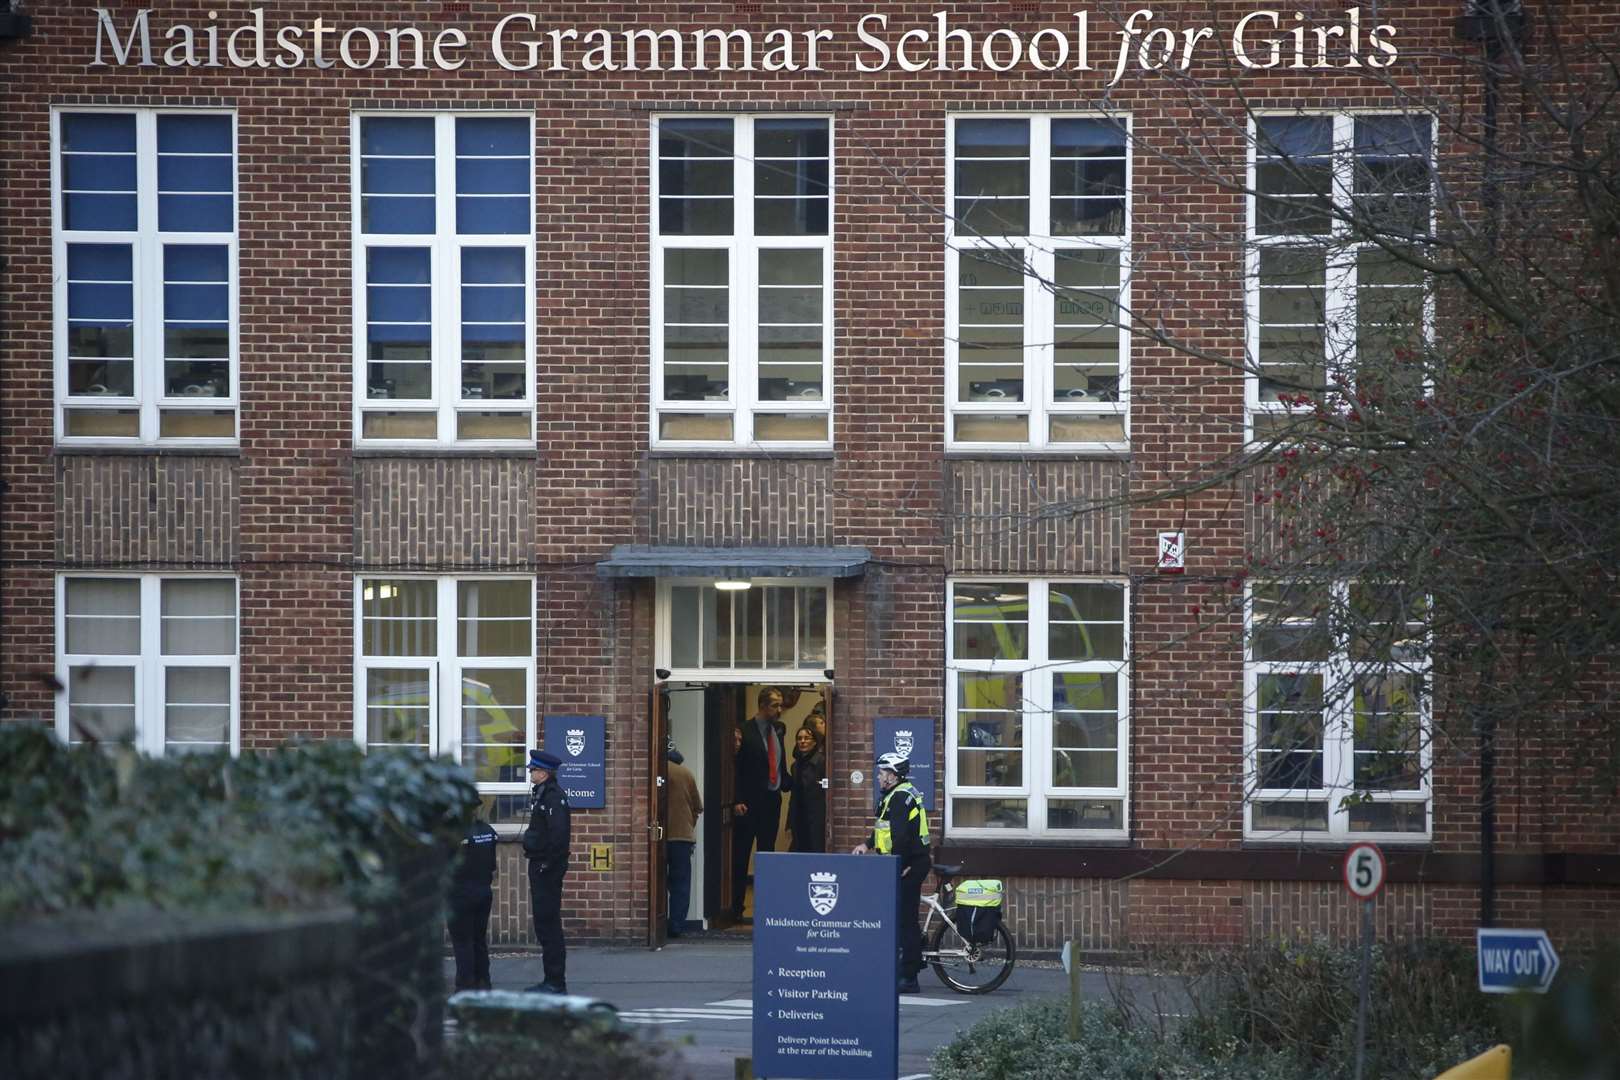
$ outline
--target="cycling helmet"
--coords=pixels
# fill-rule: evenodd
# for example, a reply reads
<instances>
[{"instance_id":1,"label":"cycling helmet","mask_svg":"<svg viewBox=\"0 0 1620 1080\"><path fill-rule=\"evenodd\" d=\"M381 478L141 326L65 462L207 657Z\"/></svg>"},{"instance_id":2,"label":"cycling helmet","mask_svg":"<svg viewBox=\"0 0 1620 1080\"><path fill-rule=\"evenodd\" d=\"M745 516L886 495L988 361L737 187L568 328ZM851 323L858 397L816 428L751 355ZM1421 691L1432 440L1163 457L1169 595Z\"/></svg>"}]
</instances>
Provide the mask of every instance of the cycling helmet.
<instances>
[{"instance_id":1,"label":"cycling helmet","mask_svg":"<svg viewBox=\"0 0 1620 1080\"><path fill-rule=\"evenodd\" d=\"M910 763L908 755L891 752L878 756L876 764L877 768L890 770L903 780L908 776Z\"/></svg>"}]
</instances>

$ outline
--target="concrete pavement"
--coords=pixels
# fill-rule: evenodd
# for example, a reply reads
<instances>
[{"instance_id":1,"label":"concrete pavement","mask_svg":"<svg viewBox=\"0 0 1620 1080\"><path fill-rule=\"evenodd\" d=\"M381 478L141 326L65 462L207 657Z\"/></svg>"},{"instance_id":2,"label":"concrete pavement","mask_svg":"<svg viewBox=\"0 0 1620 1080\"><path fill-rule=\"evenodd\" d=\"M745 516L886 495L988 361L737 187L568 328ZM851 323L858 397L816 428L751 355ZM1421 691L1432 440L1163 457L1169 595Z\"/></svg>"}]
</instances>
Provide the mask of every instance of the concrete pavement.
<instances>
[{"instance_id":1,"label":"concrete pavement","mask_svg":"<svg viewBox=\"0 0 1620 1080\"><path fill-rule=\"evenodd\" d=\"M620 1008L622 1019L677 1045L696 1080L734 1080L734 1059L751 1056L752 941L744 935L707 934L674 942L659 951L619 946L569 946L568 983L571 993L602 999ZM901 996L899 1077L926 1078L932 1053L987 1014L1042 995L1067 995L1067 976L1056 964L1020 962L1006 984L990 994L974 996L953 993L928 968L920 975L924 994ZM494 989L519 990L542 980L539 953L495 953L490 964ZM1082 973L1082 989L1086 995L1106 995L1108 986L1100 970ZM453 962L446 959L447 985L453 975Z\"/></svg>"}]
</instances>

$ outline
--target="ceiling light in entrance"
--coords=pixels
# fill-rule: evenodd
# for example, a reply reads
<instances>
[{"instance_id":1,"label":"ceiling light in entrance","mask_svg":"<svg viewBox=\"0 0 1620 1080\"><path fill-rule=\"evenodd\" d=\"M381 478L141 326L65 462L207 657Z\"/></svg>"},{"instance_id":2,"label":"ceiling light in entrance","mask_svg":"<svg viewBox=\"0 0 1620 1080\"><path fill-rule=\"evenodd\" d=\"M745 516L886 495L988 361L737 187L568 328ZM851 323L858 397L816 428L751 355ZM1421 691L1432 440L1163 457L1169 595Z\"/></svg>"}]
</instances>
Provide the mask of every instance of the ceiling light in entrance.
<instances>
[{"instance_id":1,"label":"ceiling light in entrance","mask_svg":"<svg viewBox=\"0 0 1620 1080\"><path fill-rule=\"evenodd\" d=\"M716 589L723 591L742 591L751 588L751 581L747 580L718 580L714 583Z\"/></svg>"}]
</instances>

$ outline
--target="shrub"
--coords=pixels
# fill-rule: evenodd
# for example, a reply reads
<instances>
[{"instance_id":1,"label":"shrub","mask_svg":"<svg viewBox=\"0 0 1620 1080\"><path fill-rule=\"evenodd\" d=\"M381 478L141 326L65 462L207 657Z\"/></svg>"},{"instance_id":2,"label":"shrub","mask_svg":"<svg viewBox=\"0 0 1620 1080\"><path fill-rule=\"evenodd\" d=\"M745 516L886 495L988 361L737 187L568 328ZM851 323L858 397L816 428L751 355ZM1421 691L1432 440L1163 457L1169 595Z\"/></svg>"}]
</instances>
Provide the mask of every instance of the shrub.
<instances>
[{"instance_id":1,"label":"shrub","mask_svg":"<svg viewBox=\"0 0 1620 1080\"><path fill-rule=\"evenodd\" d=\"M671 1045L628 1035L604 1035L586 1028L560 1031L555 1038L542 1039L513 1035L465 1035L447 1046L439 1075L449 1080L536 1080L602 1080L606 1078L634 1078L638 1080L688 1080L689 1074Z\"/></svg>"},{"instance_id":2,"label":"shrub","mask_svg":"<svg viewBox=\"0 0 1620 1080\"><path fill-rule=\"evenodd\" d=\"M63 747L39 727L13 727L0 735L0 914L10 919L63 912L135 907L204 911L305 908L345 901L364 911L393 892L397 866L417 852L451 850L477 800L474 787L454 762L394 754L366 755L348 742L306 743L234 759L222 752L161 759L142 757L125 748Z\"/></svg>"}]
</instances>

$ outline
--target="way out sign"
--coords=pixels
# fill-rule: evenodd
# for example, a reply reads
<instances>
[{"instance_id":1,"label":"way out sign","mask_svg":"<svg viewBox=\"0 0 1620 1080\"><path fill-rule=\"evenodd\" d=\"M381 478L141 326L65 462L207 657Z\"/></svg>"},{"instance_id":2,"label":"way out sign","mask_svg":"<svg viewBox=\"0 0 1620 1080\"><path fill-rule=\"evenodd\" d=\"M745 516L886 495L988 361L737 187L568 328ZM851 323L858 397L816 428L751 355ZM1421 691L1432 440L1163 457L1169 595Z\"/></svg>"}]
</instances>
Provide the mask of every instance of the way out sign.
<instances>
[{"instance_id":1,"label":"way out sign","mask_svg":"<svg viewBox=\"0 0 1620 1080\"><path fill-rule=\"evenodd\" d=\"M1548 990L1559 967L1559 958L1544 929L1524 929L1479 928L1477 932L1478 971L1479 989L1487 993L1509 993L1522 990L1543 994Z\"/></svg>"}]
</instances>

